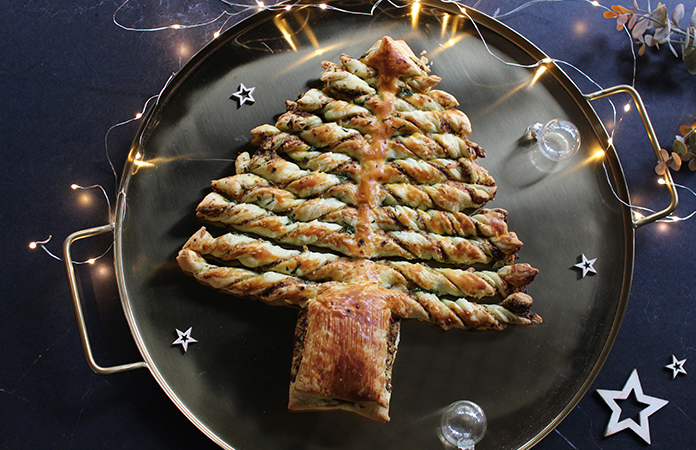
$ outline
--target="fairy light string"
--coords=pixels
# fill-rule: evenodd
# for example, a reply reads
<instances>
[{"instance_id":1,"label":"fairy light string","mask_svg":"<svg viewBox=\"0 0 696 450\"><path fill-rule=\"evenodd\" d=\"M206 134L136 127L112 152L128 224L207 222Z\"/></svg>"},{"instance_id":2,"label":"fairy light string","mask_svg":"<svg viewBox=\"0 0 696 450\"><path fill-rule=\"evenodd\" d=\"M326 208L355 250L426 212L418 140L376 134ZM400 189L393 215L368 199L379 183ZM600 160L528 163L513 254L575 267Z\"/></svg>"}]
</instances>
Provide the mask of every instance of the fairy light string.
<instances>
[{"instance_id":1,"label":"fairy light string","mask_svg":"<svg viewBox=\"0 0 696 450\"><path fill-rule=\"evenodd\" d=\"M168 25L156 27L146 27L138 28L125 25L119 21L117 17L122 10L130 3L130 0L125 0L115 11L112 16L112 20L115 25L127 31L146 32L154 32L168 30L182 30L203 27L217 22L224 18L225 19L221 27L213 33L213 38L217 38L222 32L227 23L232 19L247 15L261 10L270 11L280 11L284 10L288 11L298 5L299 1L291 2L280 2L267 5L263 1L256 0L255 4L246 4L236 3L224 0L217 0L221 3L233 8L239 8L237 12L224 11L212 19L200 22L189 24L183 24L175 23ZM363 15L372 15L376 7L383 0L378 0L373 7L371 12L367 13L358 11L352 11L336 7L325 3L315 4L303 4L302 7L314 7L352 14Z\"/></svg>"},{"instance_id":2,"label":"fairy light string","mask_svg":"<svg viewBox=\"0 0 696 450\"><path fill-rule=\"evenodd\" d=\"M124 30L134 32L158 32L166 30L184 30L209 26L222 20L222 24L212 34L212 39L218 38L230 21L260 11L289 11L297 6L318 8L359 15L372 15L384 1L397 8L404 8L412 6L414 2L405 2L398 4L391 0L378 0L374 2L369 13L342 9L325 3L313 4L300 4L296 2L266 4L259 0L252 4L243 4L222 0L217 1L236 11L225 10L211 19L190 24L175 23L164 26L139 28L123 24L119 19L131 0L125 0L117 7L112 16L113 23ZM527 65L506 61L491 50L476 22L469 15L465 5L454 0L443 0L443 2L455 5L463 16L467 17L476 31L488 54L505 65L528 69L543 69L546 64L562 65L575 71L600 90L603 88L587 74L569 62L553 58L545 58ZM126 192L118 189L119 177L109 154L108 137L113 130L139 120L145 116L153 100L156 106L164 91L174 77L173 73L167 80L159 93L147 99L141 111L133 117L111 126L104 135L104 147L108 163L115 178L117 198L123 206L121 214L125 214ZM619 125L625 116L631 109L631 101L623 105L621 117L611 99L607 99L611 106L613 122L607 146L613 145L614 137ZM499 20L509 17L531 6L541 3L550 3L561 2L566 0L531 0L501 15L498 8L492 16ZM648 208L632 205L621 199L614 190L609 177L604 158L601 158L607 180L615 197L636 215L642 215L641 211L650 213L655 212ZM113 213L109 196L101 185L85 186L72 185L72 189L100 189L105 197L109 213L109 223L114 221ZM46 254L57 260L63 260L45 247L53 237L49 236L46 240L30 242L29 249L41 248ZM631 43L630 47L633 61L633 73L631 85L635 86L637 60L630 32L625 25L624 30ZM74 264L92 264L109 252L119 231L115 229L114 238L109 247L100 256L83 261L73 261ZM686 220L696 215L696 210L685 217L670 215L658 222L673 222ZM670 183L675 187L686 190L696 197L694 191L686 186L659 179L660 184ZM607 10L611 10L595 0L582 0L592 6Z\"/></svg>"},{"instance_id":3,"label":"fairy light string","mask_svg":"<svg viewBox=\"0 0 696 450\"><path fill-rule=\"evenodd\" d=\"M53 236L50 234L46 240L33 241L28 244L29 249L33 250L39 248L40 248L48 255L52 258L59 261L63 261L63 259L49 250L46 245L51 241ZM101 185L81 186L73 183L70 187L74 190L80 190L99 189L102 193L106 201L108 212L109 210L109 221L112 221L111 203L108 195L105 190ZM104 257L110 251L113 246L113 240L106 250L101 254L99 256L80 261L71 261L72 263L77 265L88 264L93 264L98 260Z\"/></svg>"},{"instance_id":4,"label":"fairy light string","mask_svg":"<svg viewBox=\"0 0 696 450\"><path fill-rule=\"evenodd\" d=\"M106 131L104 139L104 149L107 161L114 177L117 191L117 198L125 197L125 190L118 190L119 182L119 177L116 170L110 155L108 143L109 134L115 129L139 120L144 116L152 101L158 101L162 93L173 77L173 74L167 81L159 94L152 96L146 100L141 111L137 112L133 118L125 120L113 125ZM109 196L103 186L97 184L89 186L81 186L76 184L72 184L70 189L77 190L98 189L101 191L106 202L108 214L108 223L114 223L114 211ZM46 246L52 239L52 234L47 239L40 241L33 241L29 243L28 247L32 250L40 248L51 257L59 261L64 260L49 250ZM116 230L113 238L107 249L99 256L82 261L70 261L74 264L93 264L98 260L104 257L113 247L118 230Z\"/></svg>"}]
</instances>

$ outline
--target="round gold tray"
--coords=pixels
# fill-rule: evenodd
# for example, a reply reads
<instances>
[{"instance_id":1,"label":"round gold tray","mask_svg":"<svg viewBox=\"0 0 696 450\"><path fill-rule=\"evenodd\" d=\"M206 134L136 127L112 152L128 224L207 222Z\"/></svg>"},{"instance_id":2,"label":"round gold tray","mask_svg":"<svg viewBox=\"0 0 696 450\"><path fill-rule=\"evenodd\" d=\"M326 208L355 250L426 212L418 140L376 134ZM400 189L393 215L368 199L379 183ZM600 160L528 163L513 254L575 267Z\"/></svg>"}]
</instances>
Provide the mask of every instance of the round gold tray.
<instances>
[{"instance_id":1,"label":"round gold tray","mask_svg":"<svg viewBox=\"0 0 696 450\"><path fill-rule=\"evenodd\" d=\"M528 449L546 435L580 400L598 372L616 336L626 304L633 266L633 226L627 211L614 197L597 151L607 149L608 137L592 107L562 71L552 64L544 64L545 70L523 68L547 57L541 51L503 24L472 9L464 16L455 4L426 1L401 7L383 2L371 13L372 3L346 1L329 3L329 9L306 3L287 10L263 11L233 27L196 55L170 82L138 131L125 171L115 227L117 273L125 314L145 363L164 390L190 420L221 447L239 449L411 449L442 448L436 432L442 410L454 400L471 399L483 407L489 419L488 432L476 449ZM195 217L195 207L209 189L210 180L234 173L234 160L238 152L252 150L250 129L271 122L284 110L284 102L319 84L321 60L337 61L341 52L358 57L383 35L405 40L417 54L423 50L432 63L432 72L444 79L438 87L455 95L473 124L473 138L489 155L481 162L500 185L493 206L510 210L509 225L525 243L519 259L541 270L529 291L545 323L533 329L513 328L500 332L441 331L419 322L405 322L394 370L390 422L382 425L345 412L291 413L286 410L296 311L214 293L183 274L174 260L178 250L200 224ZM573 160L554 166L544 162L533 148L520 140L529 124L563 118L578 125L583 145ZM626 186L616 156L610 146L604 161L619 197L626 198ZM176 329L190 328L198 341L184 354L178 346L172 347ZM574 266L582 254L596 259L597 274L583 278ZM242 86L254 87L254 102L241 105L231 96Z\"/></svg>"}]
</instances>

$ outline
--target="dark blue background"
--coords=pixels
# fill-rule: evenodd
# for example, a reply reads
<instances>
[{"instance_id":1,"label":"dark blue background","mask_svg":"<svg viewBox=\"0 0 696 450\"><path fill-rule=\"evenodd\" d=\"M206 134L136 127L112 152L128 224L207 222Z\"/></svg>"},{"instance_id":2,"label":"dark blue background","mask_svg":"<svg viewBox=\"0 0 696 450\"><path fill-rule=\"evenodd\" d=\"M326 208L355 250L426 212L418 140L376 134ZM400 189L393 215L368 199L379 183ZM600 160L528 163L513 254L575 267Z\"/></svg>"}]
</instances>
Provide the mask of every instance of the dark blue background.
<instances>
[{"instance_id":1,"label":"dark blue background","mask_svg":"<svg viewBox=\"0 0 696 450\"><path fill-rule=\"evenodd\" d=\"M106 377L91 372L83 357L63 264L27 244L54 235L47 248L59 254L62 242L71 232L109 222L107 205L99 190L74 191L69 186L101 184L113 200L117 184L106 156L104 137L111 126L132 117L196 51L209 41L222 22L201 28L144 33L122 30L111 19L120 2L77 0L5 1L0 16L0 117L2 249L0 316L0 449L83 448L211 449L216 447L177 410L145 369ZM696 218L685 222L649 225L637 230L634 280L625 319L614 348L591 390L555 431L534 448L545 449L631 449L648 447L635 433L626 430L607 438L602 437L611 413L595 389L621 390L634 368L638 370L645 394L669 400L669 404L649 418L653 449L693 448L696 444L696 308L694 288ZM631 82L634 71L629 38L602 15L602 10L583 1L536 3L505 18L504 22L519 31L552 57L572 63L605 87ZM636 86L642 95L662 145L668 149L680 125L696 122L696 75L689 75L678 60L666 49L649 51L637 61ZM122 313L109 253L95 265L78 267L97 361L106 365L140 360ZM653 171L656 161L634 108L620 124L615 141L635 203L658 209L668 200ZM118 16L125 25L145 27L202 22L216 17L224 8L223 2L143 1L130 3ZM108 138L108 152L119 175L138 123L115 128ZM109 247L108 236L76 244L74 259L87 259ZM509 12L524 2L481 0L476 7L489 14ZM674 355L686 361L687 374L672 380L672 372L664 368ZM678 215L685 216L696 208L696 198L682 190ZM685 169L675 174L675 182L695 187L696 175ZM568 68L568 73L585 93L595 90L583 77ZM595 102L603 119L610 119L606 102ZM627 417L639 410L623 402ZM686 1L687 19L696 4ZM670 10L677 4L668 0Z\"/></svg>"}]
</instances>

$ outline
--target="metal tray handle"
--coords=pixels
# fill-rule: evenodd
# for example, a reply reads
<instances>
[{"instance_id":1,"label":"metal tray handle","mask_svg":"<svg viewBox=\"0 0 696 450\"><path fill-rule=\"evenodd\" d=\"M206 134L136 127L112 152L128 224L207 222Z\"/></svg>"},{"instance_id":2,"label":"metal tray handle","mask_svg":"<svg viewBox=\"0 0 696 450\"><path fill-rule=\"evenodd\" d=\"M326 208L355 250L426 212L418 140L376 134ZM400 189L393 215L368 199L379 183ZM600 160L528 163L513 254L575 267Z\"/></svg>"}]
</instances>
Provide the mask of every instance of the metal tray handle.
<instances>
[{"instance_id":1,"label":"metal tray handle","mask_svg":"<svg viewBox=\"0 0 696 450\"><path fill-rule=\"evenodd\" d=\"M588 101L592 101L619 93L626 93L630 94L636 104L638 110L658 161L664 161L660 151L661 148L643 102L638 92L632 87L628 85L618 85L613 87L601 90L584 96ZM669 206L662 210L636 220L631 214L633 227L637 228L643 225L654 222L667 216L673 212L676 208L678 203L678 198L675 186L674 186L669 168L666 169L664 176L665 184L669 190L670 198L670 202ZM613 147L613 143L609 144Z\"/></svg>"},{"instance_id":2,"label":"metal tray handle","mask_svg":"<svg viewBox=\"0 0 696 450\"><path fill-rule=\"evenodd\" d=\"M63 248L64 260L66 268L72 296L74 308L81 340L87 362L90 368L95 372L99 374L106 375L147 367L147 365L144 361L107 367L100 366L95 360L92 351L87 330L86 323L78 290L75 273L71 256L71 246L74 241L85 238L99 235L114 231L114 223L106 225L74 232L64 240Z\"/></svg>"}]
</instances>

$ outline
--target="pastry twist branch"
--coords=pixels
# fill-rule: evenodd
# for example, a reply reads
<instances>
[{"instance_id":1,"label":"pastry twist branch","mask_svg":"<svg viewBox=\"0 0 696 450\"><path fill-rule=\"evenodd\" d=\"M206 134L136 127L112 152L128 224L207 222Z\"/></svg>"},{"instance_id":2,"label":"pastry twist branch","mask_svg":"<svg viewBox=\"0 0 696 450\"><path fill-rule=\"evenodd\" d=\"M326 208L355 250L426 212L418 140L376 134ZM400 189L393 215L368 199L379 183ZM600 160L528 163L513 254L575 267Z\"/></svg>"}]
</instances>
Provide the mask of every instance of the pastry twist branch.
<instances>
[{"instance_id":1,"label":"pastry twist branch","mask_svg":"<svg viewBox=\"0 0 696 450\"><path fill-rule=\"evenodd\" d=\"M255 204L243 203L233 203L218 193L210 193L197 207L197 216L206 222L220 224L244 232L250 232L286 244L301 245L314 245L329 248L348 256L362 257L363 243L356 239L348 223L341 224L326 222L315 219L308 222L295 221L289 216L278 215ZM447 236L415 231L384 231L378 228L373 235L376 241L370 258L398 257L409 259L428 259L465 265L487 264L497 261L510 262L523 245L514 232L488 238Z\"/></svg>"},{"instance_id":2,"label":"pastry twist branch","mask_svg":"<svg viewBox=\"0 0 696 450\"><path fill-rule=\"evenodd\" d=\"M209 256L221 261L230 262L237 262L247 268L295 276L311 281L341 281L351 276L351 268L357 264L353 259L330 254L304 250L289 250L262 239L254 239L247 236L230 233L215 238L203 227L190 237L184 247L204 256ZM382 287L402 290L421 291L456 297L472 297L477 299L499 295L505 297L522 290L533 281L538 271L527 264L519 264L504 266L496 271L485 270L481 271L446 268L432 268L422 264L398 261L376 261L370 266L376 270L374 277L376 283Z\"/></svg>"},{"instance_id":3,"label":"pastry twist branch","mask_svg":"<svg viewBox=\"0 0 696 450\"><path fill-rule=\"evenodd\" d=\"M244 173L212 181L212 189L224 197L238 203L252 203L274 213L288 216L291 220L304 221L318 220L356 226L357 208L333 198L320 197L309 199L299 198L288 191L271 185L268 181L254 174ZM373 209L374 227L388 231L424 231L441 235L452 235L464 237L492 237L507 234L507 211L500 209L479 209L476 213L469 215L459 212L453 212L430 209L426 210L397 205L395 206L381 206Z\"/></svg>"},{"instance_id":4,"label":"pastry twist branch","mask_svg":"<svg viewBox=\"0 0 696 450\"><path fill-rule=\"evenodd\" d=\"M325 172L343 173L354 179L359 178L359 164L355 159L358 155L358 149L368 143L359 135L352 135L346 138L341 134L329 149L318 149L308 144L297 136L290 134L270 125L263 125L251 131L257 137L251 142L259 145L261 150L286 155L303 169ZM403 182L421 184L433 184L449 180L493 187L495 182L485 169L469 158L462 157L457 151L458 158L452 159L447 154L435 152L427 160L418 154L398 154L403 152L396 152L385 165L384 183L394 183ZM397 142L402 145L408 143L410 147L421 149L438 145L436 141L426 136L414 137ZM299 116L297 122L307 117ZM289 112L280 117L288 118ZM298 126L298 132L303 128ZM450 138L435 138L442 140Z\"/></svg>"},{"instance_id":5,"label":"pastry twist branch","mask_svg":"<svg viewBox=\"0 0 696 450\"><path fill-rule=\"evenodd\" d=\"M307 198L320 196L336 198L352 205L358 205L358 185L335 174L301 169L298 165L281 157L274 151L258 152L243 166L243 170L258 176L275 186L284 189L301 198ZM382 204L391 205L403 205L421 209L436 208L452 212L456 212L478 208L494 198L497 187L492 185L462 182L449 179L439 183L415 185L403 182L379 184L377 196Z\"/></svg>"},{"instance_id":6,"label":"pastry twist branch","mask_svg":"<svg viewBox=\"0 0 696 450\"><path fill-rule=\"evenodd\" d=\"M352 282L371 276L373 282L384 289L390 289L397 300L393 306L393 313L400 317L434 323L443 328L494 329L498 330L512 324L533 326L541 322L541 318L530 310L532 298L520 291L511 293L500 304L479 304L462 297L452 300L438 296L451 294L451 289L438 286L438 294L408 288L424 281L411 273L403 263L397 271L387 263L358 260L306 251L286 250L266 242L231 234L215 239L203 228L192 236L179 253L177 260L183 271L191 274L201 283L220 291L240 297L251 297L273 305L279 305L303 307L315 298L323 283ZM236 261L262 272L237 267L221 266L209 263L203 256L214 257L228 262ZM498 275L500 284L505 283L506 273L491 273L479 277L483 283Z\"/></svg>"}]
</instances>

